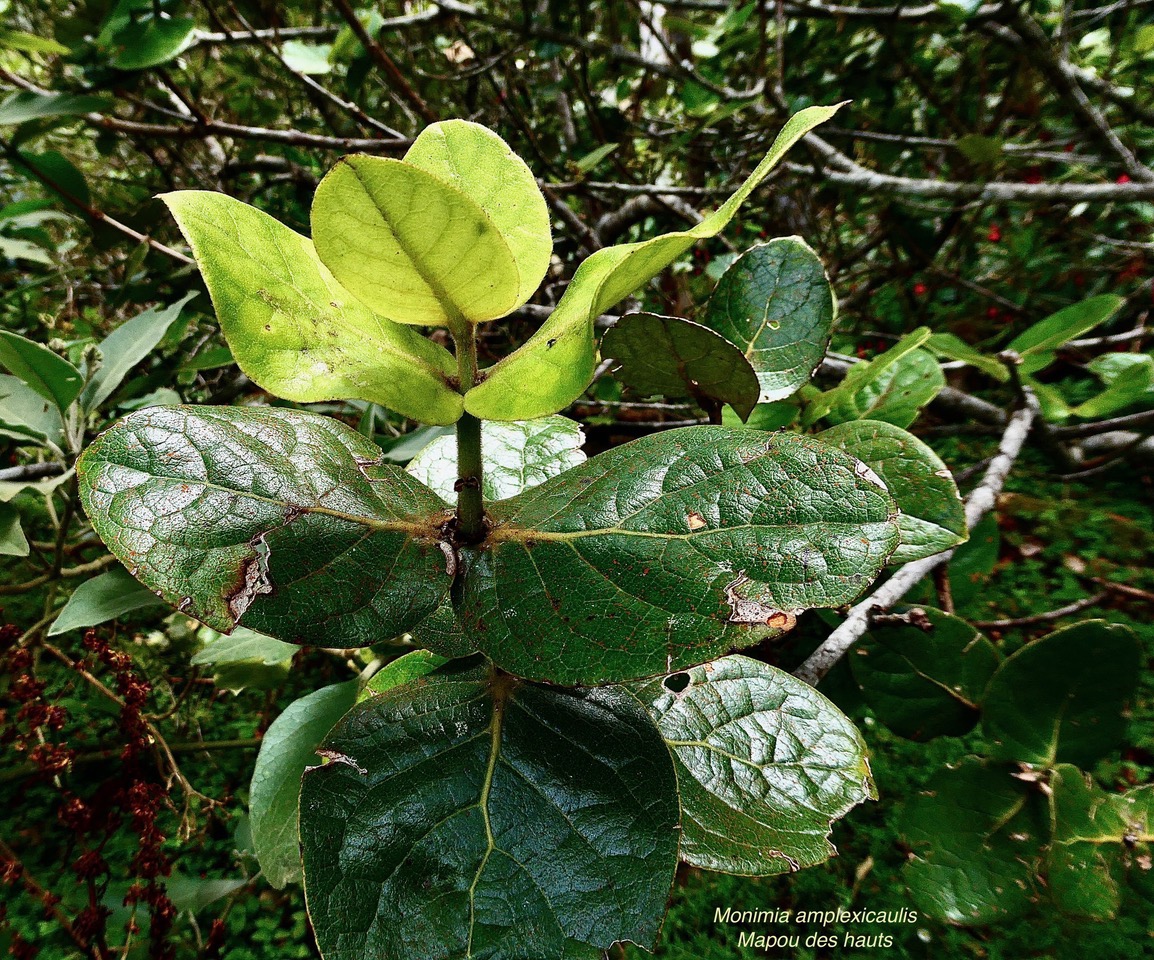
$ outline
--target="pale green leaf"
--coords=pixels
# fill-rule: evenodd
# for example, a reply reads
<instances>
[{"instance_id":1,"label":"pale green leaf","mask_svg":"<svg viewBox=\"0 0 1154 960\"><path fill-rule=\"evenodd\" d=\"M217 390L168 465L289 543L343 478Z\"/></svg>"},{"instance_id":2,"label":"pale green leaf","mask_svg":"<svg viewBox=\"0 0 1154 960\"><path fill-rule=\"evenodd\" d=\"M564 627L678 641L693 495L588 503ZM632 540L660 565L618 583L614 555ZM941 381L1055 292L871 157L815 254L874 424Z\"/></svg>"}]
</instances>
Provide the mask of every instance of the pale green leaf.
<instances>
[{"instance_id":1,"label":"pale green leaf","mask_svg":"<svg viewBox=\"0 0 1154 960\"><path fill-rule=\"evenodd\" d=\"M806 108L789 119L764 158L747 180L720 208L691 229L647 240L599 250L581 264L556 309L542 327L519 349L488 370L484 381L467 392L465 403L468 411L481 419L502 420L530 419L556 412L581 395L590 382L597 361L592 324L600 314L640 288L698 241L717 235L730 222L738 208L798 140L838 111L839 106Z\"/></svg>"},{"instance_id":2,"label":"pale green leaf","mask_svg":"<svg viewBox=\"0 0 1154 960\"><path fill-rule=\"evenodd\" d=\"M72 630L96 626L135 610L163 604L162 600L150 590L140 584L122 567L118 566L82 583L71 596L49 629L48 636L55 636Z\"/></svg>"},{"instance_id":3,"label":"pale green leaf","mask_svg":"<svg viewBox=\"0 0 1154 960\"><path fill-rule=\"evenodd\" d=\"M355 398L375 402L425 423L453 424L461 413L462 399L446 382L456 371L456 363L448 351L412 330L375 315L344 290L318 258L311 242L262 212L222 194L195 190L162 195L189 241L198 260L222 328L240 367L260 386L281 397L299 402Z\"/></svg>"},{"instance_id":4,"label":"pale green leaf","mask_svg":"<svg viewBox=\"0 0 1154 960\"><path fill-rule=\"evenodd\" d=\"M475 323L503 316L519 304L521 278L513 252L497 226L475 199L431 173L400 160L354 155L341 161L320 183L314 197L311 219L317 254L341 284L370 309L398 323L457 327L463 321Z\"/></svg>"},{"instance_id":5,"label":"pale green leaf","mask_svg":"<svg viewBox=\"0 0 1154 960\"><path fill-rule=\"evenodd\" d=\"M0 330L0 364L42 397L53 402L61 412L66 411L83 387L83 378L80 372L68 361L45 346L11 332Z\"/></svg>"}]
</instances>

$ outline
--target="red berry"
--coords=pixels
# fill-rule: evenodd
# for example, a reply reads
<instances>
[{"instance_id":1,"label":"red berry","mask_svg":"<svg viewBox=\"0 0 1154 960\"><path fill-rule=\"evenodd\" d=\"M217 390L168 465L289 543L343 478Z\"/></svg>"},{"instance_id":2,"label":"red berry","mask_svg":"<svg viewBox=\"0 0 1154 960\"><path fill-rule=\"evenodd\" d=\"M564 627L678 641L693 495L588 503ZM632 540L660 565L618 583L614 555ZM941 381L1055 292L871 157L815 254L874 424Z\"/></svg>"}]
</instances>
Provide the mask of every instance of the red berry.
<instances>
[{"instance_id":1,"label":"red berry","mask_svg":"<svg viewBox=\"0 0 1154 960\"><path fill-rule=\"evenodd\" d=\"M998 224L991 224L987 237L988 241L992 243L998 243L1002 238L1002 233Z\"/></svg>"},{"instance_id":2,"label":"red berry","mask_svg":"<svg viewBox=\"0 0 1154 960\"><path fill-rule=\"evenodd\" d=\"M1131 182L1131 177L1125 174L1123 174L1116 178L1116 184L1127 184Z\"/></svg>"},{"instance_id":3,"label":"red berry","mask_svg":"<svg viewBox=\"0 0 1154 960\"><path fill-rule=\"evenodd\" d=\"M1039 168L1035 167L1031 167L1027 171L1024 178L1026 183L1031 184L1038 184L1043 182L1043 177Z\"/></svg>"},{"instance_id":4,"label":"red berry","mask_svg":"<svg viewBox=\"0 0 1154 960\"><path fill-rule=\"evenodd\" d=\"M912 289L915 296L923 296L927 291L927 285L921 282L917 282Z\"/></svg>"},{"instance_id":5,"label":"red berry","mask_svg":"<svg viewBox=\"0 0 1154 960\"><path fill-rule=\"evenodd\" d=\"M990 320L996 319L1000 316L1000 312L997 307L992 306L987 309L986 314L987 318L992 319Z\"/></svg>"}]
</instances>

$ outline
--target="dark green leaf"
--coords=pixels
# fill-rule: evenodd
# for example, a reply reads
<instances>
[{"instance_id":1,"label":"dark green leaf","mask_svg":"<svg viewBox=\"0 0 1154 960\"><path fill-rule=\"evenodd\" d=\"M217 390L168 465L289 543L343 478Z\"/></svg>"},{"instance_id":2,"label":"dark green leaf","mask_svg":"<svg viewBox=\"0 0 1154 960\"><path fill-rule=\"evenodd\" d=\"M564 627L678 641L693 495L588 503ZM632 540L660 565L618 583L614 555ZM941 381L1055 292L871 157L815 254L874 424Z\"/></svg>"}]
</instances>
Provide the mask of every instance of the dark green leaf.
<instances>
[{"instance_id":1,"label":"dark green leaf","mask_svg":"<svg viewBox=\"0 0 1154 960\"><path fill-rule=\"evenodd\" d=\"M413 650L392 661L372 676L359 695L358 700L362 700L382 693L395 687L407 684L431 673L450 661L427 650Z\"/></svg>"},{"instance_id":2,"label":"dark green leaf","mask_svg":"<svg viewBox=\"0 0 1154 960\"><path fill-rule=\"evenodd\" d=\"M793 871L820 863L837 852L829 841L831 822L873 794L863 739L848 718L814 688L780 670L743 656L730 656L687 671L629 687L648 710L675 758L682 814L681 858L692 865L736 874L759 876Z\"/></svg>"},{"instance_id":3,"label":"dark green leaf","mask_svg":"<svg viewBox=\"0 0 1154 960\"><path fill-rule=\"evenodd\" d=\"M44 398L53 402L61 412L66 411L83 386L83 378L78 370L69 362L46 347L12 332L0 330L0 364Z\"/></svg>"},{"instance_id":4,"label":"dark green leaf","mask_svg":"<svg viewBox=\"0 0 1154 960\"><path fill-rule=\"evenodd\" d=\"M86 178L81 170L70 160L58 151L47 151L39 154L20 152L19 156L21 165L31 169L34 177L48 190L63 199L70 205L66 209L75 209L76 203L87 207L91 202L91 194Z\"/></svg>"},{"instance_id":5,"label":"dark green leaf","mask_svg":"<svg viewBox=\"0 0 1154 960\"><path fill-rule=\"evenodd\" d=\"M422 960L456 960L469 956L598 960L613 943L628 940L650 948L661 925L677 859L677 785L670 756L651 720L630 696L614 689L553 691L481 669L449 668L357 704L329 735L320 753L331 761L304 773L301 821L307 903L320 951L329 960L365 957L412 957L417 944Z\"/></svg>"},{"instance_id":6,"label":"dark green leaf","mask_svg":"<svg viewBox=\"0 0 1154 960\"><path fill-rule=\"evenodd\" d=\"M746 420L758 400L760 386L754 369L739 349L722 336L707 327L684 319L647 314L632 314L621 317L615 326L606 332L600 345L603 358L619 361L614 375L643 396L661 395L669 398L690 397L701 400L706 398L732 405L742 419Z\"/></svg>"},{"instance_id":7,"label":"dark green leaf","mask_svg":"<svg viewBox=\"0 0 1154 960\"><path fill-rule=\"evenodd\" d=\"M122 324L100 343L102 358L101 364L80 396L82 408L88 412L94 411L109 398L130 371L153 350L180 316L183 307L198 294L192 293L173 304L162 308L152 307Z\"/></svg>"},{"instance_id":8,"label":"dark green leaf","mask_svg":"<svg viewBox=\"0 0 1154 960\"><path fill-rule=\"evenodd\" d=\"M121 70L134 71L162 65L181 54L193 40L196 24L192 18L173 18L166 16L151 16L138 20L134 20L117 32L113 41L114 54L111 59L111 65Z\"/></svg>"},{"instance_id":9,"label":"dark green leaf","mask_svg":"<svg viewBox=\"0 0 1154 960\"><path fill-rule=\"evenodd\" d=\"M270 408L156 407L130 414L93 443L79 461L81 497L95 528L112 551L146 584L182 611L225 633L240 624L291 642L343 647L368 645L403 632L435 610L451 582L438 538L447 516L439 497L397 467L380 463L380 451L374 444L337 421L304 412Z\"/></svg>"},{"instance_id":10,"label":"dark green leaf","mask_svg":"<svg viewBox=\"0 0 1154 960\"><path fill-rule=\"evenodd\" d=\"M489 510L493 528L482 547L461 549L465 575L453 600L468 636L495 662L517 675L563 683L599 683L653 676L699 663L790 630L802 609L845 604L862 592L898 543L897 512L890 497L866 467L840 451L807 437L710 426L662 432L616 448Z\"/></svg>"},{"instance_id":11,"label":"dark green leaf","mask_svg":"<svg viewBox=\"0 0 1154 960\"><path fill-rule=\"evenodd\" d=\"M913 848L914 856L903 871L916 908L930 916L956 924L989 924L1025 912L1035 899L1034 880L1038 872L1038 849L1047 842L1047 818L1040 794L1012 777L1005 768L987 766L975 758L967 758L956 768L943 768L931 779L925 791L911 799L904 808L899 828Z\"/></svg>"},{"instance_id":12,"label":"dark green leaf","mask_svg":"<svg viewBox=\"0 0 1154 960\"><path fill-rule=\"evenodd\" d=\"M580 448L583 440L580 424L561 416L552 416L529 421L510 423L485 422L482 426L483 496L488 501L505 499L516 495L585 461L586 457ZM458 476L456 438L450 434L439 436L421 450L409 463L407 471L450 503L456 500L454 485Z\"/></svg>"},{"instance_id":13,"label":"dark green leaf","mask_svg":"<svg viewBox=\"0 0 1154 960\"><path fill-rule=\"evenodd\" d=\"M48 636L55 636L71 630L95 626L117 618L128 612L161 604L161 599L139 583L121 567L117 566L111 570L82 583L71 596L49 629Z\"/></svg>"},{"instance_id":14,"label":"dark green leaf","mask_svg":"<svg viewBox=\"0 0 1154 960\"><path fill-rule=\"evenodd\" d=\"M808 381L825 356L836 311L835 301L820 258L798 237L787 237L754 247L738 258L722 277L700 321L738 346L753 366L760 384L760 402L784 399Z\"/></svg>"},{"instance_id":15,"label":"dark green leaf","mask_svg":"<svg viewBox=\"0 0 1154 960\"><path fill-rule=\"evenodd\" d=\"M933 608L922 608L932 627L928 632L914 626L889 626L872 628L863 641L854 647L849 659L853 675L878 718L899 736L920 741L942 736L960 736L974 727L979 717L979 708L987 686L1001 659L995 647L964 620Z\"/></svg>"},{"instance_id":16,"label":"dark green leaf","mask_svg":"<svg viewBox=\"0 0 1154 960\"><path fill-rule=\"evenodd\" d=\"M963 504L951 473L930 447L903 429L883 421L870 419L850 422L833 427L819 434L820 440L838 447L863 462L877 473L895 500L901 513L899 520L901 543L890 559L891 564L904 563L930 556L956 546L966 540L968 535Z\"/></svg>"},{"instance_id":17,"label":"dark green leaf","mask_svg":"<svg viewBox=\"0 0 1154 960\"><path fill-rule=\"evenodd\" d=\"M1054 632L1023 647L1004 662L991 680L983 707L982 727L993 744L991 757L1042 766L1066 762L1088 767L1122 744L1127 724L1126 711L1135 694L1141 670L1140 650L1133 632L1124 626L1099 620L1083 622Z\"/></svg>"},{"instance_id":18,"label":"dark green leaf","mask_svg":"<svg viewBox=\"0 0 1154 960\"><path fill-rule=\"evenodd\" d=\"M309 766L317 761L316 750L335 724L355 703L359 686L356 679L322 688L291 703L270 726L263 738L250 785L250 813L254 850L264 876L277 889L302 877L298 823L302 775Z\"/></svg>"}]
</instances>

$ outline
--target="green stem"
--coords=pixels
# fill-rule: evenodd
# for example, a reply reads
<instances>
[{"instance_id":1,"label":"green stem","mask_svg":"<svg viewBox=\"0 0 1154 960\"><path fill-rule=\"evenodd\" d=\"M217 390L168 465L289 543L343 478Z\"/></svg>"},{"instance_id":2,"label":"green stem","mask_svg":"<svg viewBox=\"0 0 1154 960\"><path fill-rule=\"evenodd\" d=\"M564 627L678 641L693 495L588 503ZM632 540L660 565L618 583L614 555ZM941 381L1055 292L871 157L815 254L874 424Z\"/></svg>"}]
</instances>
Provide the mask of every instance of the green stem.
<instances>
[{"instance_id":1,"label":"green stem","mask_svg":"<svg viewBox=\"0 0 1154 960\"><path fill-rule=\"evenodd\" d=\"M475 543L484 539L484 511L482 493L482 458L481 421L467 412L457 421L458 475L456 487L458 495L457 515L459 536L464 543ZM475 331L471 324L463 322L454 329L461 392L465 393L475 384L477 376L477 361Z\"/></svg>"}]
</instances>

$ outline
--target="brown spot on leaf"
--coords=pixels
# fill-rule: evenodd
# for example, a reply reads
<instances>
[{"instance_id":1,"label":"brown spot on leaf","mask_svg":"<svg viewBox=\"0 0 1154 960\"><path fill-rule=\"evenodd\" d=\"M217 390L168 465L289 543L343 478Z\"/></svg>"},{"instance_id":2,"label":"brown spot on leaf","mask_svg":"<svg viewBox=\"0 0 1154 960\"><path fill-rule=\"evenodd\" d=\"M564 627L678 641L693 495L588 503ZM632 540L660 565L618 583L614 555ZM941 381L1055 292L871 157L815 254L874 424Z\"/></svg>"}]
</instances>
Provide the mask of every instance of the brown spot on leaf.
<instances>
[{"instance_id":1,"label":"brown spot on leaf","mask_svg":"<svg viewBox=\"0 0 1154 960\"><path fill-rule=\"evenodd\" d=\"M687 520L688 526L691 531L699 530L707 525L703 516L696 511L692 511L687 514Z\"/></svg>"},{"instance_id":2,"label":"brown spot on leaf","mask_svg":"<svg viewBox=\"0 0 1154 960\"><path fill-rule=\"evenodd\" d=\"M744 586L752 581L743 571L725 587L726 600L730 607L731 612L728 619L730 623L749 625L764 625L785 632L796 626L797 618L794 612L782 610L743 595L741 591Z\"/></svg>"},{"instance_id":3,"label":"brown spot on leaf","mask_svg":"<svg viewBox=\"0 0 1154 960\"><path fill-rule=\"evenodd\" d=\"M269 549L262 535L253 541L254 556L246 562L241 572L242 577L240 587L227 598L227 604L234 623L239 623L244 614L258 596L272 593L273 587L268 575L268 563Z\"/></svg>"}]
</instances>

